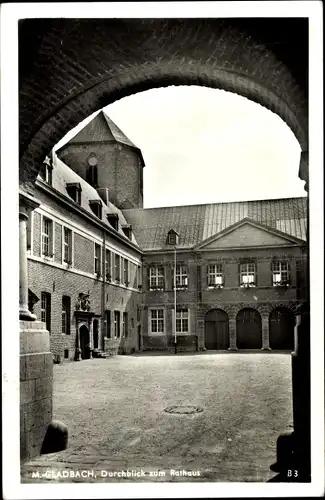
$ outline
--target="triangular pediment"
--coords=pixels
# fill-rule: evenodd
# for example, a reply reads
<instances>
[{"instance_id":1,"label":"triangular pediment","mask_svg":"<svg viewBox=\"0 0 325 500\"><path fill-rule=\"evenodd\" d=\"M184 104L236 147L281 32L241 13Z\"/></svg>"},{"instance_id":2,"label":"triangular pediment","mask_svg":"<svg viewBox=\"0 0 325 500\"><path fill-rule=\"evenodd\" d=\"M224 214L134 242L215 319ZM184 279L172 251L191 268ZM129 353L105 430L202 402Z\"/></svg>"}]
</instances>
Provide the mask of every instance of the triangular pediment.
<instances>
[{"instance_id":1,"label":"triangular pediment","mask_svg":"<svg viewBox=\"0 0 325 500\"><path fill-rule=\"evenodd\" d=\"M278 246L284 246L302 244L306 243L297 238L272 228L270 228L250 219L246 218L212 236L198 245L196 248L204 250L230 248L241 248L246 247L248 248L269 246L267 247Z\"/></svg>"}]
</instances>

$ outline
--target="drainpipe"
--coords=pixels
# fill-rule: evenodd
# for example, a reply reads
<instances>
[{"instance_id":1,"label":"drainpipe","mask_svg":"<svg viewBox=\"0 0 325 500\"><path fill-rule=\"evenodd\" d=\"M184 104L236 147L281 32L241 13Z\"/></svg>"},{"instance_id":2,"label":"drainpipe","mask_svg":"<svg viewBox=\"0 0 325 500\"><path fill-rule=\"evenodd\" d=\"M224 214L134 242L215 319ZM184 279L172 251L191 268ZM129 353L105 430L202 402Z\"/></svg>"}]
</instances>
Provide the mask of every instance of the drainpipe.
<instances>
[{"instance_id":1,"label":"drainpipe","mask_svg":"<svg viewBox=\"0 0 325 500\"><path fill-rule=\"evenodd\" d=\"M105 270L106 248L106 233L104 229L103 234L103 248L102 269L102 276L101 297L101 340L100 338L101 346L99 345L98 344L98 348L104 350L105 346L104 345L104 337L105 315L105 285L106 281Z\"/></svg>"}]
</instances>

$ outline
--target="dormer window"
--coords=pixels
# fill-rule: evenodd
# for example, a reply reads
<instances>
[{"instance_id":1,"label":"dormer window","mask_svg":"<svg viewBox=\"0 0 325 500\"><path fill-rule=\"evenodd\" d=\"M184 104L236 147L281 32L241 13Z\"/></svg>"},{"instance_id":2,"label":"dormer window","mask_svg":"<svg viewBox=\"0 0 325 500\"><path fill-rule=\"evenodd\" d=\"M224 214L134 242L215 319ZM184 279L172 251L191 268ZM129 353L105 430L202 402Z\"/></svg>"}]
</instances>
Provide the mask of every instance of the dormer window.
<instances>
[{"instance_id":1,"label":"dormer window","mask_svg":"<svg viewBox=\"0 0 325 500\"><path fill-rule=\"evenodd\" d=\"M129 223L129 225L124 225L123 224L122 229L126 237L131 240L132 238L132 227Z\"/></svg>"},{"instance_id":2,"label":"dormer window","mask_svg":"<svg viewBox=\"0 0 325 500\"><path fill-rule=\"evenodd\" d=\"M116 213L110 213L112 214L107 214L107 219L109 223L116 231L118 230L119 218L118 214Z\"/></svg>"},{"instance_id":3,"label":"dormer window","mask_svg":"<svg viewBox=\"0 0 325 500\"><path fill-rule=\"evenodd\" d=\"M101 200L92 200L88 202L92 211L97 217L101 219L102 217L102 204Z\"/></svg>"},{"instance_id":4,"label":"dormer window","mask_svg":"<svg viewBox=\"0 0 325 500\"><path fill-rule=\"evenodd\" d=\"M177 232L171 229L168 233L167 238L167 244L170 245L174 246L178 245L179 241L179 236Z\"/></svg>"},{"instance_id":5,"label":"dormer window","mask_svg":"<svg viewBox=\"0 0 325 500\"><path fill-rule=\"evenodd\" d=\"M81 188L80 183L68 183L66 187L67 191L69 195L74 201L80 205L81 205L81 193L82 189Z\"/></svg>"},{"instance_id":6,"label":"dormer window","mask_svg":"<svg viewBox=\"0 0 325 500\"><path fill-rule=\"evenodd\" d=\"M46 157L40 169L39 174L43 181L49 184L50 185L52 185L52 173L53 167L52 165L49 157Z\"/></svg>"}]
</instances>

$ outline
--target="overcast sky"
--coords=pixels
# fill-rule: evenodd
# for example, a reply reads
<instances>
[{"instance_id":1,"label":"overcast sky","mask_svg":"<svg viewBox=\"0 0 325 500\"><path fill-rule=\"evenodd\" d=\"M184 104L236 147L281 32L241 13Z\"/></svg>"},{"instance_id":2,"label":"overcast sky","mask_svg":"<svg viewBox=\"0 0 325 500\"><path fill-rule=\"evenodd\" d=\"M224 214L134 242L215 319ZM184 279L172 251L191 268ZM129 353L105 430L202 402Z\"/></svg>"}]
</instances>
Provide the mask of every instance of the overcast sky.
<instances>
[{"instance_id":1,"label":"overcast sky","mask_svg":"<svg viewBox=\"0 0 325 500\"><path fill-rule=\"evenodd\" d=\"M173 87L154 89L127 97L105 108L106 113L141 150L146 164L144 171L144 208L152 207L263 199L302 196L306 195L303 187L304 183L298 179L300 147L294 135L285 123L276 115L257 104L233 93L208 88L191 86Z\"/></svg>"}]
</instances>

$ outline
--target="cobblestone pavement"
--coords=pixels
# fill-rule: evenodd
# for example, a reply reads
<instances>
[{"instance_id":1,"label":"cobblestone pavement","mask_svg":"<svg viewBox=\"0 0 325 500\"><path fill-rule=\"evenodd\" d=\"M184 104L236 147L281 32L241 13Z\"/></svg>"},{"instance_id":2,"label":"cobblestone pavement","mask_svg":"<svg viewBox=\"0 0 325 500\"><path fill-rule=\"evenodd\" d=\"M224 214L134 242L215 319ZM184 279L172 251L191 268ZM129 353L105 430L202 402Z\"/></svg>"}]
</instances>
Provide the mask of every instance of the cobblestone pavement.
<instances>
[{"instance_id":1,"label":"cobblestone pavement","mask_svg":"<svg viewBox=\"0 0 325 500\"><path fill-rule=\"evenodd\" d=\"M76 482L160 481L266 481L275 475L268 468L275 460L275 448L278 435L292 430L290 355L269 353L226 353L221 354L163 356L121 356L105 359L96 359L54 366L54 418L63 421L69 427L69 448L62 452L38 457L22 466L22 482ZM203 412L182 415L165 413L164 408L175 405L192 405L202 408ZM120 476L129 470L130 477ZM32 477L32 473L39 473L39 478ZM82 470L85 477L77 477Z\"/></svg>"}]
</instances>

